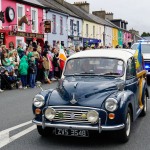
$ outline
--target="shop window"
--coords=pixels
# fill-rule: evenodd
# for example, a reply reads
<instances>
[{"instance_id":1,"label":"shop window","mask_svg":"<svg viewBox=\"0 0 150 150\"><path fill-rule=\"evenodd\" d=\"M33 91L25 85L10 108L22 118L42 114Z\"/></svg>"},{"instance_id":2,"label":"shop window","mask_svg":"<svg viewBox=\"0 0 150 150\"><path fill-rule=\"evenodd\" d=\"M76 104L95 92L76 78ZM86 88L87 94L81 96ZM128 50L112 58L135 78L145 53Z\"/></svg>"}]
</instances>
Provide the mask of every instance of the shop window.
<instances>
[{"instance_id":1,"label":"shop window","mask_svg":"<svg viewBox=\"0 0 150 150\"><path fill-rule=\"evenodd\" d=\"M38 30L38 10L35 8L31 8L32 15L31 13L32 16L31 17L32 23L31 21L32 27L32 32L36 32L37 34Z\"/></svg>"},{"instance_id":2,"label":"shop window","mask_svg":"<svg viewBox=\"0 0 150 150\"><path fill-rule=\"evenodd\" d=\"M17 24L21 18L25 15L25 9L24 5L18 4L17 5L17 17L18 21ZM21 31L25 31L25 23L21 23L23 24L20 26L18 26L18 30Z\"/></svg>"},{"instance_id":3,"label":"shop window","mask_svg":"<svg viewBox=\"0 0 150 150\"><path fill-rule=\"evenodd\" d=\"M60 34L63 34L63 17L60 17Z\"/></svg>"},{"instance_id":4,"label":"shop window","mask_svg":"<svg viewBox=\"0 0 150 150\"><path fill-rule=\"evenodd\" d=\"M52 29L53 32L52 33L56 34L56 15L53 15L53 31Z\"/></svg>"}]
</instances>

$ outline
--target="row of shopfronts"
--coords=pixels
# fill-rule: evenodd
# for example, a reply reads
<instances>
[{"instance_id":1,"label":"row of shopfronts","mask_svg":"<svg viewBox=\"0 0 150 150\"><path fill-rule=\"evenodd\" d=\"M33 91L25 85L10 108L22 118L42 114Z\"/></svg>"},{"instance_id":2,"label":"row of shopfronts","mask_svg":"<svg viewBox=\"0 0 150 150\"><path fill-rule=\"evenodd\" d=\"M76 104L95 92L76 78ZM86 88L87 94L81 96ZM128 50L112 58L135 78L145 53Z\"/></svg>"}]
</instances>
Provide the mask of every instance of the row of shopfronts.
<instances>
[{"instance_id":1,"label":"row of shopfronts","mask_svg":"<svg viewBox=\"0 0 150 150\"><path fill-rule=\"evenodd\" d=\"M38 3L34 0L31 2L24 0L22 2L18 1L6 0L0 0L0 45L5 45L8 47L17 47L19 43L24 42L28 44L32 41L37 41L43 46L45 40L49 41L50 45L55 46L58 40L62 45L66 47L75 46L80 46L84 47L91 46L96 46L96 47L105 45L106 46L114 47L118 45L128 44L132 42L133 37L131 33L126 30L120 30L116 28L106 27L108 26L98 25L97 23L89 22L88 23L83 19L81 17L77 17L73 15L72 16L62 12L49 10L48 12L46 8L51 6L45 6L41 3Z\"/></svg>"}]
</instances>

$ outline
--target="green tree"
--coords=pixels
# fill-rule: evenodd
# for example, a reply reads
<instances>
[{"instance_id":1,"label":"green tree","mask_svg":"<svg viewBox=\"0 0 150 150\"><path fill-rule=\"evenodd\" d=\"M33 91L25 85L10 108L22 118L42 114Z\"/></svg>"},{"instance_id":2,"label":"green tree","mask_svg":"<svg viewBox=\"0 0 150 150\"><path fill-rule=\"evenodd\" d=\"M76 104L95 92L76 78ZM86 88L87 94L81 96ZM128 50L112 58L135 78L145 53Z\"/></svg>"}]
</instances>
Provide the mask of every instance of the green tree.
<instances>
[{"instance_id":1,"label":"green tree","mask_svg":"<svg viewBox=\"0 0 150 150\"><path fill-rule=\"evenodd\" d=\"M143 32L141 35L141 37L146 37L150 36L150 33L146 32Z\"/></svg>"}]
</instances>

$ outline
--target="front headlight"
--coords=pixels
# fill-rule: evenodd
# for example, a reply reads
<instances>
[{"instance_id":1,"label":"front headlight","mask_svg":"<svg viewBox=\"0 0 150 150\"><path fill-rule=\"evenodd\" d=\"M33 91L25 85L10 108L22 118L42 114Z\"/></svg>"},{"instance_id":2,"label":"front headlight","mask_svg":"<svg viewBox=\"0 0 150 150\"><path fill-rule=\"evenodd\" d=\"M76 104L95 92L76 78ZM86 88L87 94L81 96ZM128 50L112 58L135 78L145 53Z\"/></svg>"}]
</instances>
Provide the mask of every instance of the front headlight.
<instances>
[{"instance_id":1,"label":"front headlight","mask_svg":"<svg viewBox=\"0 0 150 150\"><path fill-rule=\"evenodd\" d=\"M116 99L112 98L108 98L105 103L105 106L106 110L111 111L109 112L114 112L118 107L118 103Z\"/></svg>"},{"instance_id":2,"label":"front headlight","mask_svg":"<svg viewBox=\"0 0 150 150\"><path fill-rule=\"evenodd\" d=\"M90 110L89 112L88 110L87 117L88 121L92 123L97 123L99 116L98 112L94 110Z\"/></svg>"},{"instance_id":3,"label":"front headlight","mask_svg":"<svg viewBox=\"0 0 150 150\"><path fill-rule=\"evenodd\" d=\"M34 106L40 108L38 107L42 107L44 104L45 103L44 98L42 95L38 94L37 94L34 99L33 102Z\"/></svg>"},{"instance_id":4,"label":"front headlight","mask_svg":"<svg viewBox=\"0 0 150 150\"><path fill-rule=\"evenodd\" d=\"M45 117L49 120L53 120L56 114L56 111L52 108L47 108L45 112Z\"/></svg>"}]
</instances>

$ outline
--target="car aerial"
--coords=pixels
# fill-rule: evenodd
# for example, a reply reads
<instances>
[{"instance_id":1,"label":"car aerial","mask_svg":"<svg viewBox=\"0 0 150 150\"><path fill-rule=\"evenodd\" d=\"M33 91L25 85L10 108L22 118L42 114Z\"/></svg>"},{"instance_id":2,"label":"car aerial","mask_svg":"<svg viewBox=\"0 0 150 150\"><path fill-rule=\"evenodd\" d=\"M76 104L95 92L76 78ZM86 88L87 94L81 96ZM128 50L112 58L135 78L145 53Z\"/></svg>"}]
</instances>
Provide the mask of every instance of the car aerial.
<instances>
[{"instance_id":1,"label":"car aerial","mask_svg":"<svg viewBox=\"0 0 150 150\"><path fill-rule=\"evenodd\" d=\"M141 70L137 72L135 65L135 60L134 58L135 50L123 49L99 49L97 50L89 50L80 52L73 55L68 58L65 64L61 79L59 80L58 87L55 89L42 90L39 94L35 95L33 102L33 112L35 116L33 121L37 126L38 133L43 136L46 136L52 134L68 136L74 136L85 137L89 136L91 132L101 133L103 131L116 131L117 139L123 142L127 142L130 136L131 122L136 120L139 115L144 116L146 115L147 107L147 99L149 95L145 78L146 72L142 66ZM40 86L39 82L37 86Z\"/></svg>"},{"instance_id":2,"label":"car aerial","mask_svg":"<svg viewBox=\"0 0 150 150\"><path fill-rule=\"evenodd\" d=\"M138 48L139 42L141 42L141 50L143 55L145 66L146 71L147 69L147 83L150 84L150 41L148 40L141 40L138 42L133 44L131 48L135 50Z\"/></svg>"}]
</instances>

